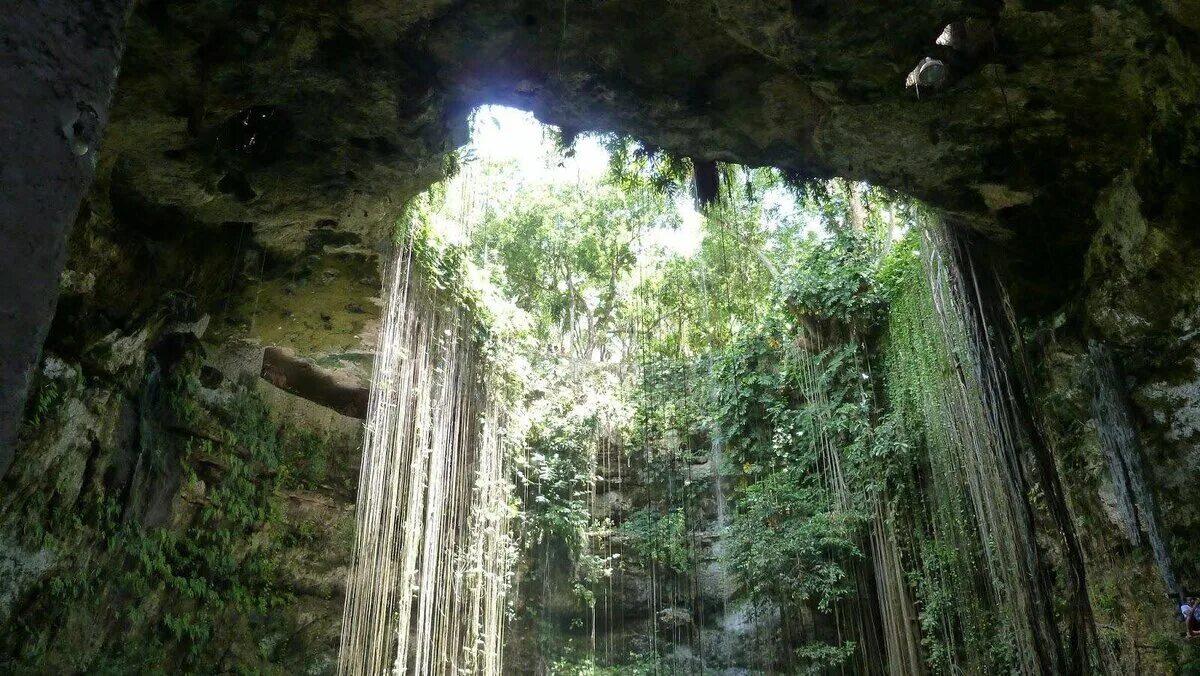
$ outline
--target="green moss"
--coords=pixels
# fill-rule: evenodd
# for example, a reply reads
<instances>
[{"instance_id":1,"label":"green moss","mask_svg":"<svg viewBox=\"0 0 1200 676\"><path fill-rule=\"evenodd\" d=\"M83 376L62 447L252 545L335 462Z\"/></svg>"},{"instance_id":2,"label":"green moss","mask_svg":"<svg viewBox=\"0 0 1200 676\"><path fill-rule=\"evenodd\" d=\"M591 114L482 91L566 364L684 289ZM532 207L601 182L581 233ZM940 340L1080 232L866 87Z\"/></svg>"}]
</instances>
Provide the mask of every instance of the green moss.
<instances>
[{"instance_id":1,"label":"green moss","mask_svg":"<svg viewBox=\"0 0 1200 676\"><path fill-rule=\"evenodd\" d=\"M215 331L211 338L219 341L229 337L246 335L268 345L286 346L305 354L353 351L362 348L364 332L369 330L368 322L378 319L380 308L369 299L379 296L382 286L379 277L377 259L355 253L339 253L305 259L287 274L262 281L240 297L234 306L214 323Z\"/></svg>"},{"instance_id":2,"label":"green moss","mask_svg":"<svg viewBox=\"0 0 1200 676\"><path fill-rule=\"evenodd\" d=\"M314 489L323 486L330 476L332 450L329 444L316 433L308 430L301 430L288 435L288 442L282 448L282 460L283 472L279 482L281 486L287 488L297 488Z\"/></svg>"},{"instance_id":3,"label":"green moss","mask_svg":"<svg viewBox=\"0 0 1200 676\"><path fill-rule=\"evenodd\" d=\"M233 668L239 673L292 673L277 660L295 660L293 645L282 655L258 645L262 636L292 625L286 608L294 599L282 574L282 558L286 548L310 546L319 538L319 525L307 520L289 525L284 518L279 491L286 481L315 482L323 475L325 455L308 452L321 446L313 440L304 448L291 446L261 399L247 390L235 398L224 435L218 442L196 438L187 443L182 459L184 487L176 501L176 511L195 510L188 524L180 528L148 528L128 518L113 495L87 503L71 523L47 517L41 540L62 554L64 562L34 590L15 630L0 642L0 667L14 673L82 670L91 673L211 673ZM309 464L292 469L287 462L303 453ZM178 393L181 401L191 400L185 393Z\"/></svg>"}]
</instances>

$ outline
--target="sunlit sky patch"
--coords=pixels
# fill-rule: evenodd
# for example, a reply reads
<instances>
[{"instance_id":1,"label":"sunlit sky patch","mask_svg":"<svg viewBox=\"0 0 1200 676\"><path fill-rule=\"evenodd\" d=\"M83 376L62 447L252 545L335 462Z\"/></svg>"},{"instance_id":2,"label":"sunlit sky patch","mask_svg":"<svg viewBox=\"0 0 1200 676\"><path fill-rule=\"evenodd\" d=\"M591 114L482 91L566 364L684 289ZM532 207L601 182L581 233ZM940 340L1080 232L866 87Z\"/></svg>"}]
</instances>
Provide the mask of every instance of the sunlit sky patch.
<instances>
[{"instance_id":1,"label":"sunlit sky patch","mask_svg":"<svg viewBox=\"0 0 1200 676\"><path fill-rule=\"evenodd\" d=\"M558 151L547 127L539 122L532 113L502 106L483 106L476 111L472 119L471 141L464 150L465 155L492 162L512 162L516 164L524 180L533 183L548 183L591 182L601 180L608 169L609 155L596 138L585 135L576 141L574 157L565 157Z\"/></svg>"},{"instance_id":2,"label":"sunlit sky patch","mask_svg":"<svg viewBox=\"0 0 1200 676\"><path fill-rule=\"evenodd\" d=\"M450 200L461 199L462 193L478 187L470 185L476 180L472 164L512 164L517 171L506 174L506 185L487 190L487 200L503 200L523 185L554 184L594 185L603 181L609 170L609 153L595 136L583 135L576 139L572 156L566 156L557 148L551 129L538 121L532 113L502 106L481 106L471 117L470 141L460 152L464 170L449 186ZM682 194L675 200L681 223L679 229L653 228L643 232L642 246L686 257L694 255L698 250L703 236L702 217L696 210L690 195ZM804 214L790 193L781 189L773 189L764 195L764 222L769 228L784 219L802 219L807 227L820 232L819 221L811 214ZM466 235L445 223L442 235L453 241Z\"/></svg>"},{"instance_id":3,"label":"sunlit sky patch","mask_svg":"<svg viewBox=\"0 0 1200 676\"><path fill-rule=\"evenodd\" d=\"M470 164L512 164L516 170L512 175L512 185L490 194L490 200L504 199L522 185L552 184L585 186L598 184L606 178L609 170L609 153L594 135L582 135L576 140L573 154L567 157L557 148L550 128L540 123L532 113L502 106L482 106L471 117L470 142L459 152L464 164L464 171L455 182L460 183L473 181ZM676 201L682 224L678 229L652 228L643 233L642 246L661 249L682 256L691 256L698 250L702 236L701 217L687 195L681 195ZM449 193L454 194L456 187L452 182Z\"/></svg>"}]
</instances>

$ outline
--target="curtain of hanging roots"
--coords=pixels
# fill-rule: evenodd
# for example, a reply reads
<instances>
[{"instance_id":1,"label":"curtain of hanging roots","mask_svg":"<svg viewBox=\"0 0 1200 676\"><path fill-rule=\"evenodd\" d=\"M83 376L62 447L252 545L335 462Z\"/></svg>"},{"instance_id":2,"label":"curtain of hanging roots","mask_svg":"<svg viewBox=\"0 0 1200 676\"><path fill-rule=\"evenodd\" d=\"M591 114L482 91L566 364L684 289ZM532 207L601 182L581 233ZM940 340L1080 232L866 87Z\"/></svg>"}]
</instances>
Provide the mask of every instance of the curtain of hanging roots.
<instances>
[{"instance_id":1,"label":"curtain of hanging roots","mask_svg":"<svg viewBox=\"0 0 1200 676\"><path fill-rule=\"evenodd\" d=\"M440 301L422 277L411 242L399 248L388 276L387 300L376 358L360 475L355 548L348 581L338 674L412 673L417 674L500 673L509 551L506 519L509 486L505 475L503 422L498 405L487 396L484 367L471 328L472 318L466 309Z\"/></svg>"},{"instance_id":2,"label":"curtain of hanging roots","mask_svg":"<svg viewBox=\"0 0 1200 676\"><path fill-rule=\"evenodd\" d=\"M846 559L840 562L853 576L858 593L841 600L834 614L838 635L842 641L856 641L855 663L848 665L856 673L883 673L887 667L885 653L890 655L895 652L886 641L892 638L888 633L893 628L888 625L887 604L895 602L895 598L886 598L872 607L861 600L861 595L867 593L873 583L879 582L871 575L878 570L870 568L877 563L871 561ZM817 468L822 487L829 497L831 507L840 512L847 512L852 509L854 500L844 469L840 451L831 436L828 415L830 404L827 391L821 376L821 369L826 356L822 346L822 338L818 329L812 329L803 344L804 348L798 360L800 385L807 405L811 407L816 417L817 423L814 431L817 449ZM877 591L889 593L894 589L883 587ZM876 618L884 626L876 626ZM886 642L880 645L880 638Z\"/></svg>"},{"instance_id":3,"label":"curtain of hanging roots","mask_svg":"<svg viewBox=\"0 0 1200 676\"><path fill-rule=\"evenodd\" d=\"M1024 432L1012 407L1014 384L998 354L994 329L977 315L981 301L975 270L956 256L944 225L934 223L926 230L924 278L915 284L905 303L894 308L889 357L911 388L905 428L918 431L926 449L925 508L929 541L917 553L926 578L941 588L937 596L950 601L935 630L947 652L945 659L969 672L988 670L996 647L1007 644L1008 669L1021 673L1060 673L1059 637L1042 584L1044 569L1035 535L1028 483L1022 472ZM886 608L890 659L898 654L911 664L916 649L905 626L911 624L912 608L903 602ZM899 554L876 525L877 576L883 588L895 585L888 560ZM878 507L875 517L878 525L887 517Z\"/></svg>"}]
</instances>

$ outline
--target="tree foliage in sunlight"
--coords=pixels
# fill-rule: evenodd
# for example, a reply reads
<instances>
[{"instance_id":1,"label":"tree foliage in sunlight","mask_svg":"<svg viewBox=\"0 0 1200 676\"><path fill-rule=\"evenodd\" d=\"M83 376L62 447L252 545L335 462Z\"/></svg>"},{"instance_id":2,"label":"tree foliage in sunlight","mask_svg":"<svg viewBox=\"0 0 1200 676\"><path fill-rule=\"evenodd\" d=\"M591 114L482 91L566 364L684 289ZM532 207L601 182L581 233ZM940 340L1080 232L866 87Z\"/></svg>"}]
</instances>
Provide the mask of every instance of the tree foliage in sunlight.
<instances>
[{"instance_id":1,"label":"tree foliage in sunlight","mask_svg":"<svg viewBox=\"0 0 1200 676\"><path fill-rule=\"evenodd\" d=\"M780 171L719 165L720 200L688 216L692 162L615 135L603 139L612 164L607 178L570 184L515 183L504 201L492 201L471 233L469 256L496 288L530 318L525 408L531 422L517 470L520 520L531 561L526 582L550 604L554 578L565 574L581 607L597 608L601 579L625 571L692 588L700 561L697 541L713 535L711 482L726 485L729 506L719 534L727 543L722 563L736 578L737 595L761 608L776 608L781 617L779 667L803 672L848 664L859 638L789 634L818 614L853 616L871 520L881 499L908 490L914 462L913 444L877 389L870 365L885 329L894 289L912 280L913 237L898 237L913 222L914 207L894 194L845 180L806 180L801 190ZM602 420L621 422L603 433L616 438L640 494L635 505L602 522L594 513ZM696 242L671 242L672 237L698 237ZM699 466L708 480L696 481Z\"/></svg>"},{"instance_id":2,"label":"tree foliage in sunlight","mask_svg":"<svg viewBox=\"0 0 1200 676\"><path fill-rule=\"evenodd\" d=\"M620 190L628 193L653 192L673 197L680 193L689 191L694 168L691 159L671 154L660 148L636 140L625 135L610 134L599 137L609 156L609 170L611 182Z\"/></svg>"},{"instance_id":3,"label":"tree foliage in sunlight","mask_svg":"<svg viewBox=\"0 0 1200 676\"><path fill-rule=\"evenodd\" d=\"M812 600L821 611L829 612L838 600L854 591L854 581L845 563L863 557L856 540L862 525L862 517L851 511L831 509L829 496L801 475L803 470L780 470L748 486L739 499L737 518L730 530L730 549L733 568L742 586L752 598L779 603L793 609Z\"/></svg>"},{"instance_id":4,"label":"tree foliage in sunlight","mask_svg":"<svg viewBox=\"0 0 1200 676\"><path fill-rule=\"evenodd\" d=\"M760 199L765 191L778 187L776 174L766 170L740 170L738 183L744 178L745 192L735 191L724 200L708 209L702 220L699 246L693 256L668 256L645 272L639 280L633 305L629 309L631 322L648 354L665 357L692 356L723 346L740 330L751 326L762 317L770 302L772 287L790 251L790 244L804 226L793 218L786 218Z\"/></svg>"},{"instance_id":5,"label":"tree foliage in sunlight","mask_svg":"<svg viewBox=\"0 0 1200 676\"><path fill-rule=\"evenodd\" d=\"M599 350L603 359L612 349L622 289L636 262L635 244L640 230L649 227L673 228L677 218L662 196L646 193L629 193L606 185L586 190L565 186L529 186L518 192L511 209L489 213L472 237L472 251L477 261L493 270L493 281L534 317L538 338L580 358Z\"/></svg>"},{"instance_id":6,"label":"tree foliage in sunlight","mask_svg":"<svg viewBox=\"0 0 1200 676\"><path fill-rule=\"evenodd\" d=\"M857 328L860 332L868 331L885 317L886 305L879 283L879 270L883 261L870 235L854 230L837 230L829 238L821 240L809 239L795 250L787 274L780 280L779 291L792 313L820 320L834 320Z\"/></svg>"}]
</instances>

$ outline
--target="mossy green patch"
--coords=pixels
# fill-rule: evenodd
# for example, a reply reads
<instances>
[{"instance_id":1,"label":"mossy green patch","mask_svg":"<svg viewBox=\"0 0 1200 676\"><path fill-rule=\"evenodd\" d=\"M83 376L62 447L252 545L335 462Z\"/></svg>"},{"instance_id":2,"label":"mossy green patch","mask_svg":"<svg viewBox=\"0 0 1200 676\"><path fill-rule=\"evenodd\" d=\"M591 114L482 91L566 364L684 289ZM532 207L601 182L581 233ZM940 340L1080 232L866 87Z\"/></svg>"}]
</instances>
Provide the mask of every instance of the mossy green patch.
<instances>
[{"instance_id":1,"label":"mossy green patch","mask_svg":"<svg viewBox=\"0 0 1200 676\"><path fill-rule=\"evenodd\" d=\"M318 258L314 257L296 265L287 273L264 280L246 290L235 305L215 324L214 339L241 336L257 339L263 344L288 347L307 355L359 351L373 339L372 326L380 318L379 297L382 289L377 258L358 253L339 253Z\"/></svg>"},{"instance_id":2,"label":"mossy green patch","mask_svg":"<svg viewBox=\"0 0 1200 676\"><path fill-rule=\"evenodd\" d=\"M338 525L307 519L289 522L281 495L287 485L320 483L325 471L319 440L302 435L300 443L278 425L261 399L243 389L222 413L227 425L218 441L193 437L184 444L182 488L174 500L174 527L149 528L130 518L117 494L92 495L67 521L43 512L44 526L27 534L60 560L53 570L21 601L13 628L0 643L0 666L12 673L44 673L48 671L86 671L90 673L208 673L231 670L237 673L296 673L313 651L295 643L305 641L308 630L290 610L296 596L287 562L293 551L344 546L348 558L350 543L332 536ZM186 388L174 396L196 406Z\"/></svg>"}]
</instances>

